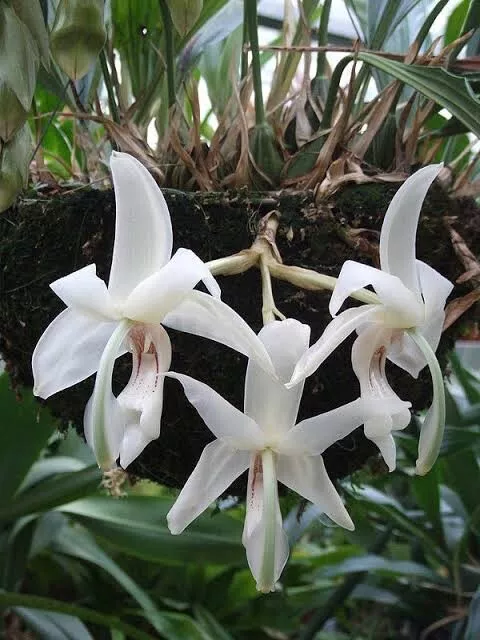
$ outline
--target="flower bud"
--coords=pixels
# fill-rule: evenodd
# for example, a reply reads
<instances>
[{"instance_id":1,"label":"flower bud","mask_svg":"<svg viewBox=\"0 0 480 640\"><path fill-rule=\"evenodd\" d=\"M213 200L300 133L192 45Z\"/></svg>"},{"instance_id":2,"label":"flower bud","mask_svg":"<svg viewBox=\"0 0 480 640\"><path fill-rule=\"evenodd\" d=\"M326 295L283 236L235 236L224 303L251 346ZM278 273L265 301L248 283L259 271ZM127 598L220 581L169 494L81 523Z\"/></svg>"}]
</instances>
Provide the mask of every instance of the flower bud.
<instances>
[{"instance_id":1,"label":"flower bud","mask_svg":"<svg viewBox=\"0 0 480 640\"><path fill-rule=\"evenodd\" d=\"M106 40L106 32L103 20L103 0L61 0L56 12L55 21L50 36L51 51L55 60L62 70L73 80L77 80L85 75L94 63Z\"/></svg>"},{"instance_id":2,"label":"flower bud","mask_svg":"<svg viewBox=\"0 0 480 640\"><path fill-rule=\"evenodd\" d=\"M0 139L4 142L9 141L24 122L30 108L35 88L39 59L38 48L29 30L17 16L10 6L0 4Z\"/></svg>"},{"instance_id":3,"label":"flower bud","mask_svg":"<svg viewBox=\"0 0 480 640\"><path fill-rule=\"evenodd\" d=\"M27 182L30 156L32 149L32 143L30 131L28 124L25 124L8 143L5 143L0 153L0 212L2 212L11 206L19 192L24 188Z\"/></svg>"}]
</instances>

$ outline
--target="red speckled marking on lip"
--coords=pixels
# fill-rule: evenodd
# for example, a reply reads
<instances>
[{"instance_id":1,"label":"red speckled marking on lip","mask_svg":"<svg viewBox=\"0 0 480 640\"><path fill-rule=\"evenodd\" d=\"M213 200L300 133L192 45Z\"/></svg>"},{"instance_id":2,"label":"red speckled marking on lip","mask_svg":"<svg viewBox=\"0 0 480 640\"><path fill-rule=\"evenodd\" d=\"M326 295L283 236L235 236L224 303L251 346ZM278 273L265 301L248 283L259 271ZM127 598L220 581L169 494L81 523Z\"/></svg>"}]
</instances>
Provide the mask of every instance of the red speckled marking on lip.
<instances>
[{"instance_id":1,"label":"red speckled marking on lip","mask_svg":"<svg viewBox=\"0 0 480 640\"><path fill-rule=\"evenodd\" d=\"M257 453L255 457L253 468L253 477L250 491L249 502L250 506L253 506L253 502L255 493L255 489L257 482L260 482L259 475L261 475L263 480L263 468L261 455Z\"/></svg>"}]
</instances>

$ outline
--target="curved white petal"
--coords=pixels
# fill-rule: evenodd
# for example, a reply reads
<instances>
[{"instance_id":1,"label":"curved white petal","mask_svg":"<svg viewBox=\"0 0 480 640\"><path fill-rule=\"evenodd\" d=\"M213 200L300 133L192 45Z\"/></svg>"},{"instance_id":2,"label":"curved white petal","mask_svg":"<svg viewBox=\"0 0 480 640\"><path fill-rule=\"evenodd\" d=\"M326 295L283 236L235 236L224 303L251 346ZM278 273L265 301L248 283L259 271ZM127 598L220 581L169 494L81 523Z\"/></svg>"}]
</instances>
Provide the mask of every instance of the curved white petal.
<instances>
[{"instance_id":1,"label":"curved white petal","mask_svg":"<svg viewBox=\"0 0 480 640\"><path fill-rule=\"evenodd\" d=\"M396 446L395 441L390 432L385 435L381 436L371 436L370 438L378 448L390 472L394 471L396 466Z\"/></svg>"},{"instance_id":2,"label":"curved white petal","mask_svg":"<svg viewBox=\"0 0 480 640\"><path fill-rule=\"evenodd\" d=\"M244 450L253 450L262 449L265 445L264 435L258 425L253 420L237 409L211 388L207 385L186 375L173 372L169 372L166 376L179 380L189 401L195 408L204 422L216 437L221 439L232 448Z\"/></svg>"},{"instance_id":3,"label":"curved white petal","mask_svg":"<svg viewBox=\"0 0 480 640\"><path fill-rule=\"evenodd\" d=\"M334 443L350 434L354 429L360 426L373 410L378 410L376 406L359 398L352 402L330 411L302 421L290 430L278 447L278 451L282 454L296 456L309 455L318 456Z\"/></svg>"},{"instance_id":4,"label":"curved white petal","mask_svg":"<svg viewBox=\"0 0 480 640\"><path fill-rule=\"evenodd\" d=\"M383 323L393 327L412 327L422 323L424 319L424 306L420 294L416 294L405 286L401 280L396 276L367 265L348 260L343 265L331 297L329 307L330 312L334 317L345 300L354 292L368 285L372 285L381 302L387 309L383 311ZM379 304L379 314L382 308Z\"/></svg>"},{"instance_id":5,"label":"curved white petal","mask_svg":"<svg viewBox=\"0 0 480 640\"><path fill-rule=\"evenodd\" d=\"M279 455L277 463L277 474L278 480L291 489L312 502L318 507L331 519L339 525L349 530L354 530L354 525L339 495L327 473L322 456L287 456Z\"/></svg>"},{"instance_id":6,"label":"curved white petal","mask_svg":"<svg viewBox=\"0 0 480 640\"><path fill-rule=\"evenodd\" d=\"M96 268L95 264L91 264L51 283L50 286L57 296L69 307L73 308L77 311L102 321L112 321L120 319L120 314L115 308L108 291L105 282L96 275Z\"/></svg>"},{"instance_id":7,"label":"curved white petal","mask_svg":"<svg viewBox=\"0 0 480 640\"><path fill-rule=\"evenodd\" d=\"M245 471L249 465L251 454L247 452L233 450L220 440L216 440L205 447L195 468L183 488L174 504L167 515L168 526L172 534L179 534L196 518L218 497L227 490L231 483Z\"/></svg>"},{"instance_id":8,"label":"curved white petal","mask_svg":"<svg viewBox=\"0 0 480 640\"><path fill-rule=\"evenodd\" d=\"M425 475L431 469L437 458L439 453L443 437L446 417L445 396L443 377L438 361L430 346L423 336L412 332L411 337L422 351L429 367L432 379L433 389L433 399L432 404L427 413L421 428L419 443L418 457L416 463L416 473L420 475Z\"/></svg>"},{"instance_id":9,"label":"curved white petal","mask_svg":"<svg viewBox=\"0 0 480 640\"><path fill-rule=\"evenodd\" d=\"M286 384L287 388L291 387L315 372L324 361L354 330L359 328L363 324L374 320L379 309L378 305L363 305L363 306L347 309L329 323L321 336L300 358L295 367L291 380Z\"/></svg>"},{"instance_id":10,"label":"curved white petal","mask_svg":"<svg viewBox=\"0 0 480 640\"><path fill-rule=\"evenodd\" d=\"M253 359L265 370L273 373L274 368L269 355L262 342L246 322L230 307L219 299L199 291L192 291L188 296L177 308L166 315L162 322L166 326L213 340L225 345Z\"/></svg>"},{"instance_id":11,"label":"curved white petal","mask_svg":"<svg viewBox=\"0 0 480 640\"><path fill-rule=\"evenodd\" d=\"M379 448L390 471L395 468L395 444L391 434L392 429L403 429L410 423L410 403L401 401L390 385L386 377L385 368L386 355L391 343L393 333L391 329L383 329L373 326L365 329L357 338L352 349L352 366L360 384L362 398L369 399L373 402L383 400L384 412L367 419L364 424L364 430L365 436L373 441Z\"/></svg>"},{"instance_id":12,"label":"curved white petal","mask_svg":"<svg viewBox=\"0 0 480 640\"><path fill-rule=\"evenodd\" d=\"M266 592L274 591L276 582L279 578L288 558L289 553L288 540L283 529L278 497L278 490L275 471L275 462L271 450L252 457L249 470L246 504L246 514L242 539L242 543L245 547L249 566L259 591Z\"/></svg>"},{"instance_id":13,"label":"curved white petal","mask_svg":"<svg viewBox=\"0 0 480 640\"><path fill-rule=\"evenodd\" d=\"M425 306L425 314L427 322L430 317L437 315L439 311L443 311L448 297L453 289L453 284L438 272L427 264L417 259L416 264L420 283L420 287Z\"/></svg>"},{"instance_id":14,"label":"curved white petal","mask_svg":"<svg viewBox=\"0 0 480 640\"><path fill-rule=\"evenodd\" d=\"M115 240L108 289L113 298L119 302L125 300L134 288L147 277L160 270L169 260L172 250L172 230L170 216L163 194L146 168L137 160L126 153L112 152L111 161L111 168L116 204Z\"/></svg>"},{"instance_id":15,"label":"curved white petal","mask_svg":"<svg viewBox=\"0 0 480 640\"><path fill-rule=\"evenodd\" d=\"M295 423L304 386L303 381L291 389L287 389L284 384L290 379L297 361L305 353L308 348L310 334L310 327L293 319L272 322L263 327L258 336L264 345L274 365L278 380L274 379L268 374L251 358L248 363L245 386L245 413L253 419L262 429L269 439L288 431Z\"/></svg>"},{"instance_id":16,"label":"curved white petal","mask_svg":"<svg viewBox=\"0 0 480 640\"><path fill-rule=\"evenodd\" d=\"M443 165L438 164L424 167L408 178L394 196L387 210L382 226L380 238L380 262L382 270L399 278L407 288L411 290L418 298L420 291L415 256L415 249L416 235L419 217L423 202L430 186L437 176Z\"/></svg>"},{"instance_id":17,"label":"curved white petal","mask_svg":"<svg viewBox=\"0 0 480 640\"><path fill-rule=\"evenodd\" d=\"M86 408L84 416L84 430L87 441L95 455L98 466L105 471L115 467L125 427L125 416L112 392L112 375L116 358L123 352L125 339L131 328L131 323L125 320L118 323L102 354L98 369L93 393Z\"/></svg>"},{"instance_id":18,"label":"curved white petal","mask_svg":"<svg viewBox=\"0 0 480 640\"><path fill-rule=\"evenodd\" d=\"M161 325L139 325L132 328L128 336L129 349L132 353L132 373L129 382L117 398L118 403L124 414L125 429L120 448L120 464L124 469L140 454L148 443L159 437L163 402L164 373L169 369L171 361L171 344L168 335Z\"/></svg>"},{"instance_id":19,"label":"curved white petal","mask_svg":"<svg viewBox=\"0 0 480 640\"><path fill-rule=\"evenodd\" d=\"M66 309L56 317L41 336L35 348L32 358L32 367L34 379L34 394L44 399L85 379L97 371L103 351L118 323L114 322L100 322L96 319L84 315L72 309Z\"/></svg>"},{"instance_id":20,"label":"curved white petal","mask_svg":"<svg viewBox=\"0 0 480 640\"><path fill-rule=\"evenodd\" d=\"M151 323L159 323L168 312L174 310L194 288L200 280L204 280L217 298L221 295L218 285L206 266L195 253L186 249L179 249L165 266L138 284L128 297L123 306L124 316L140 322Z\"/></svg>"}]
</instances>

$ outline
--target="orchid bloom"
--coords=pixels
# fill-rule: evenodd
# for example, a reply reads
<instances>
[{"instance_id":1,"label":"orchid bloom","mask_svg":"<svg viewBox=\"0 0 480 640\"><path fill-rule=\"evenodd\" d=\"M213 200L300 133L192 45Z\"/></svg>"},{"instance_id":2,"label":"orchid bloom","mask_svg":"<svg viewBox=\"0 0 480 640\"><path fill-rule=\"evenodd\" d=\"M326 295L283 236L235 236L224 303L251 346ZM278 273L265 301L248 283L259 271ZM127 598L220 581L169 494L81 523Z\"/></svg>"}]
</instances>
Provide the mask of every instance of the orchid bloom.
<instances>
[{"instance_id":1,"label":"orchid bloom","mask_svg":"<svg viewBox=\"0 0 480 640\"><path fill-rule=\"evenodd\" d=\"M410 417L405 405L398 405L398 398L385 378L385 359L387 358L416 378L423 367L428 364L433 384L433 401L424 421L421 431L416 471L422 475L428 472L437 458L442 439L445 420L445 400L442 374L435 353L441 335L444 319L444 307L453 285L433 268L416 259L415 246L416 231L423 201L430 186L438 174L442 165L431 165L423 168L407 179L392 199L385 216L380 237L380 270L349 260L343 265L330 301L330 312L334 317L348 296L366 286L372 285L378 297L379 304L369 304L345 310L332 320L319 340L306 352L297 365L289 384L293 385L314 372L332 351L355 329L359 334L352 350L352 365L359 380L362 397L392 399L392 410L365 423L365 435L377 444L391 471L395 466L395 444L391 431L408 425Z\"/></svg>"},{"instance_id":2,"label":"orchid bloom","mask_svg":"<svg viewBox=\"0 0 480 640\"><path fill-rule=\"evenodd\" d=\"M304 385L303 380L289 390L284 385L290 378L296 364L309 347L310 327L293 319L268 323L258 335L273 362L277 379L266 373L253 359L249 359L246 376L244 413L238 410L208 386L183 374L167 373L182 384L187 397L217 439L205 447L195 468L167 516L170 532L179 534L238 478L245 470L249 468L245 521L242 541L245 546L249 565L259 590L266 592L273 590L288 557L288 542L283 530L277 490L277 480L314 503L336 523L352 531L354 526L325 468L321 454L335 442L347 435L371 415L376 415L382 408L368 400L360 399L323 414L295 423Z\"/></svg>"},{"instance_id":3,"label":"orchid bloom","mask_svg":"<svg viewBox=\"0 0 480 640\"><path fill-rule=\"evenodd\" d=\"M234 311L220 300L220 288L204 263L190 250L180 249L172 256L172 228L168 208L160 189L142 164L127 154L114 152L110 161L116 200L116 223L113 256L108 286L97 275L94 263L51 283L51 287L68 307L47 328L39 340L32 357L35 395L46 398L81 381L97 371L94 390L85 411L84 424L85 434L100 467L107 470L114 466L118 457L125 468L137 457L148 443L159 436L163 399L163 373L169 370L171 358L171 341L160 323L221 342L249 356L255 357L267 369L273 369L269 357L256 335ZM115 359L127 351L133 353L132 375L124 390L116 398L112 392L112 375ZM199 281L203 281L212 296L193 289Z\"/></svg>"}]
</instances>

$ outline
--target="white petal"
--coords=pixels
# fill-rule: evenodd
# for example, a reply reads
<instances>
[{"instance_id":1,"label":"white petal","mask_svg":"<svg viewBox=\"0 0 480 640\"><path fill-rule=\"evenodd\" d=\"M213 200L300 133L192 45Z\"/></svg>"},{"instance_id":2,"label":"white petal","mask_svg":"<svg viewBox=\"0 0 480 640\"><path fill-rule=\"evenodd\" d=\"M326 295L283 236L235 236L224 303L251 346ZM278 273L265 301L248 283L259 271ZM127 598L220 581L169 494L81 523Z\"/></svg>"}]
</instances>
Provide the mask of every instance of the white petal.
<instances>
[{"instance_id":1,"label":"white petal","mask_svg":"<svg viewBox=\"0 0 480 640\"><path fill-rule=\"evenodd\" d=\"M394 471L396 466L396 445L393 437L390 432L389 434L382 436L375 436L369 437L375 444L378 448L390 472Z\"/></svg>"},{"instance_id":2,"label":"white petal","mask_svg":"<svg viewBox=\"0 0 480 640\"><path fill-rule=\"evenodd\" d=\"M363 324L372 321L375 317L378 311L378 305L366 305L346 310L330 322L321 336L300 358L295 368L291 379L287 386L289 388L315 372L324 361L352 332Z\"/></svg>"},{"instance_id":3,"label":"white petal","mask_svg":"<svg viewBox=\"0 0 480 640\"><path fill-rule=\"evenodd\" d=\"M230 307L218 299L199 291L192 291L186 299L174 310L167 314L161 323L166 326L214 340L234 349L250 358L255 359L266 371L273 372L273 365L267 351L259 338L246 322Z\"/></svg>"},{"instance_id":4,"label":"white petal","mask_svg":"<svg viewBox=\"0 0 480 640\"><path fill-rule=\"evenodd\" d=\"M433 388L433 399L432 404L427 413L422 426L420 434L418 457L416 463L416 472L420 475L425 475L431 469L437 458L439 453L443 437L446 415L444 382L442 372L434 353L425 338L417 333L412 332L411 337L422 351L427 361L431 373Z\"/></svg>"},{"instance_id":5,"label":"white petal","mask_svg":"<svg viewBox=\"0 0 480 640\"><path fill-rule=\"evenodd\" d=\"M131 328L131 323L125 320L118 323L102 354L98 369L93 393L86 408L84 418L84 429L86 438L94 453L99 467L104 470L108 470L114 467L119 454L120 445L125 427L124 415L117 401L112 392L112 375L116 358L123 352L125 339Z\"/></svg>"},{"instance_id":6,"label":"white petal","mask_svg":"<svg viewBox=\"0 0 480 640\"><path fill-rule=\"evenodd\" d=\"M172 250L172 230L170 216L163 194L146 168L137 160L128 154L113 152L111 158L111 167L116 203L115 240L108 289L113 298L119 302L125 300L134 288L147 277L160 270L169 260Z\"/></svg>"},{"instance_id":7,"label":"white petal","mask_svg":"<svg viewBox=\"0 0 480 640\"><path fill-rule=\"evenodd\" d=\"M73 308L77 311L102 321L110 321L120 319L120 315L114 307L108 291L105 282L96 276L96 266L91 264L53 282L50 286L59 298L69 307Z\"/></svg>"},{"instance_id":8,"label":"white petal","mask_svg":"<svg viewBox=\"0 0 480 640\"><path fill-rule=\"evenodd\" d=\"M443 165L438 164L424 167L407 179L394 196L385 215L380 236L380 261L382 270L400 278L404 285L419 297L420 291L415 256L416 235L419 217L423 202L430 186L437 176Z\"/></svg>"},{"instance_id":9,"label":"white petal","mask_svg":"<svg viewBox=\"0 0 480 640\"><path fill-rule=\"evenodd\" d=\"M167 332L159 325L140 325L132 328L129 335L129 348L133 356L131 379L117 398L120 407L124 413L125 421L125 430L120 447L120 464L124 469L140 454L148 443L159 437L163 402L164 372L168 371L171 361L171 344Z\"/></svg>"},{"instance_id":10,"label":"white petal","mask_svg":"<svg viewBox=\"0 0 480 640\"><path fill-rule=\"evenodd\" d=\"M256 581L258 590L264 592L274 591L275 585L281 574L289 555L288 541L282 525L282 520L278 498L278 492L273 455L271 451L267 451L263 454L254 455L250 464L248 480L246 506L246 514L242 542L246 549L249 567ZM266 460L266 456L272 458Z\"/></svg>"},{"instance_id":11,"label":"white petal","mask_svg":"<svg viewBox=\"0 0 480 640\"><path fill-rule=\"evenodd\" d=\"M281 322L272 322L268 324L257 335L264 345L274 365L278 380L274 379L268 374L251 358L248 363L245 386L245 413L257 422L266 434L271 437L287 432L295 423L304 386L303 381L289 390L284 385L290 378L297 362L308 348L310 333L310 327L293 319L288 319Z\"/></svg>"},{"instance_id":12,"label":"white petal","mask_svg":"<svg viewBox=\"0 0 480 640\"><path fill-rule=\"evenodd\" d=\"M140 322L151 323L159 323L168 312L176 308L202 279L206 281L217 298L220 294L220 289L205 264L192 251L185 249L179 249L172 258L162 269L148 277L137 286L128 297L123 307L123 312L125 316Z\"/></svg>"},{"instance_id":13,"label":"white petal","mask_svg":"<svg viewBox=\"0 0 480 640\"><path fill-rule=\"evenodd\" d=\"M211 388L207 385L186 375L173 372L169 372L166 376L179 380L189 401L195 408L204 422L216 437L221 439L232 448L247 450L263 449L265 443L264 436L260 428L253 420L237 409Z\"/></svg>"},{"instance_id":14,"label":"white petal","mask_svg":"<svg viewBox=\"0 0 480 640\"><path fill-rule=\"evenodd\" d=\"M66 309L56 317L41 336L35 348L32 358L32 367L34 378L34 394L44 399L85 379L94 373L98 368L103 351L118 323L114 322L102 322L82 314L72 309Z\"/></svg>"},{"instance_id":15,"label":"white petal","mask_svg":"<svg viewBox=\"0 0 480 640\"><path fill-rule=\"evenodd\" d=\"M349 530L354 530L354 525L338 493L330 479L321 456L287 456L279 455L277 465L277 476L279 481L299 494L312 502L318 507L330 518L339 525Z\"/></svg>"},{"instance_id":16,"label":"white petal","mask_svg":"<svg viewBox=\"0 0 480 640\"><path fill-rule=\"evenodd\" d=\"M376 268L349 260L344 263L341 270L330 300L329 309L332 315L336 314L348 296L362 288L372 285L380 300L390 313L385 314L383 322L393 327L411 327L422 323L424 318L424 306L420 294L416 294L405 286L399 278Z\"/></svg>"},{"instance_id":17,"label":"white petal","mask_svg":"<svg viewBox=\"0 0 480 640\"><path fill-rule=\"evenodd\" d=\"M427 322L431 316L437 315L439 311L443 311L448 297L453 289L453 284L447 279L434 269L422 261L417 260L416 262L420 283L420 288L425 304Z\"/></svg>"},{"instance_id":18,"label":"white petal","mask_svg":"<svg viewBox=\"0 0 480 640\"><path fill-rule=\"evenodd\" d=\"M396 365L408 372L412 377L417 378L420 371L426 366L426 361L422 352L415 343L407 332L405 330L393 340L388 350L387 358ZM417 331L423 335L423 327ZM436 328L438 333L438 322Z\"/></svg>"},{"instance_id":19,"label":"white petal","mask_svg":"<svg viewBox=\"0 0 480 640\"><path fill-rule=\"evenodd\" d=\"M233 450L220 440L216 440L205 447L195 468L183 488L174 504L167 515L168 526L172 534L179 534L218 497L230 486L232 482L248 468L250 460L250 453Z\"/></svg>"},{"instance_id":20,"label":"white petal","mask_svg":"<svg viewBox=\"0 0 480 640\"><path fill-rule=\"evenodd\" d=\"M288 455L300 455L307 454L316 456L322 453L331 445L350 434L354 429L363 424L365 419L371 414L372 410L378 410L375 405L359 399L330 411L302 421L290 430L278 448L280 453Z\"/></svg>"}]
</instances>

